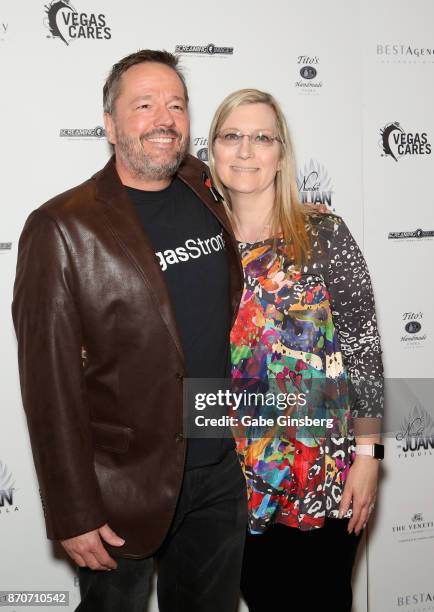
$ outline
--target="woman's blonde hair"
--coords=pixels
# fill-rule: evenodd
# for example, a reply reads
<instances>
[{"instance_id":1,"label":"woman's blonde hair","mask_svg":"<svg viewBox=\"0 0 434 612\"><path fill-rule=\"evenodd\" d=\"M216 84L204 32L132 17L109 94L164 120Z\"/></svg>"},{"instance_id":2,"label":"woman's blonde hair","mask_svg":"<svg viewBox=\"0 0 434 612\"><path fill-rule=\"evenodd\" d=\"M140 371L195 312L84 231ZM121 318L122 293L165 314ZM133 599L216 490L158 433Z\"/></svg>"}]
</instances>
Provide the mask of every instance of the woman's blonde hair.
<instances>
[{"instance_id":1,"label":"woman's blonde hair","mask_svg":"<svg viewBox=\"0 0 434 612\"><path fill-rule=\"evenodd\" d=\"M289 253L294 259L296 264L300 265L308 258L311 248L310 242L306 228L306 215L311 209L300 202L298 192L295 175L295 160L288 127L285 117L278 103L273 96L268 93L255 89L242 89L232 93L225 98L218 108L212 121L209 134L209 159L212 178L217 189L223 197L224 204L230 220L233 224L232 206L229 192L220 180L216 171L215 162L213 151L214 143L226 119L233 110L242 105L262 103L271 107L274 112L276 120L276 134L281 144L280 170L276 173L275 186L275 201L271 223L271 235L275 237L281 232Z\"/></svg>"}]
</instances>

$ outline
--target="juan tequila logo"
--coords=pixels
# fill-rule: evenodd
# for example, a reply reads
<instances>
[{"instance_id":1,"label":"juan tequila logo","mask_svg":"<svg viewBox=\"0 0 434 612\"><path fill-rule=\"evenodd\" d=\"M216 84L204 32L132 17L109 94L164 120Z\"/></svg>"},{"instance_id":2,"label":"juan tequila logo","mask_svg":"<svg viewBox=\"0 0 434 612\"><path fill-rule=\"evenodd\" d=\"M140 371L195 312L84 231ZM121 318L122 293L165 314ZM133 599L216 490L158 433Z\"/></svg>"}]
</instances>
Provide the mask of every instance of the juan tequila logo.
<instances>
[{"instance_id":1,"label":"juan tequila logo","mask_svg":"<svg viewBox=\"0 0 434 612\"><path fill-rule=\"evenodd\" d=\"M16 490L12 475L5 464L0 461L0 515L11 513L20 510L16 504Z\"/></svg>"},{"instance_id":2,"label":"juan tequila logo","mask_svg":"<svg viewBox=\"0 0 434 612\"><path fill-rule=\"evenodd\" d=\"M400 430L396 435L398 454L398 458L410 458L428 455L432 455L434 450L434 423L429 413L423 408L416 405L410 412L408 416L401 422Z\"/></svg>"},{"instance_id":3,"label":"juan tequila logo","mask_svg":"<svg viewBox=\"0 0 434 612\"><path fill-rule=\"evenodd\" d=\"M332 205L332 198L333 192L330 178L327 170L324 165L313 159L305 163L304 167L299 170L297 177L297 184L299 191L301 201L305 203L310 203L325 207L329 210L335 211Z\"/></svg>"}]
</instances>

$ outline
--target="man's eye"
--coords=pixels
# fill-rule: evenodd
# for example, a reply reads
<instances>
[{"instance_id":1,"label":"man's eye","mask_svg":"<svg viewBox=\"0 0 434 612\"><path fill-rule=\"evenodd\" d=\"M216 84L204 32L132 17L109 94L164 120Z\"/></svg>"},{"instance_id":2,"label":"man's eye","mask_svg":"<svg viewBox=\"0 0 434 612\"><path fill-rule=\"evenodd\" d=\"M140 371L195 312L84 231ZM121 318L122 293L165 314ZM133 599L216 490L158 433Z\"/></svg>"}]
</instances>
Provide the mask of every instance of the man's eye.
<instances>
[{"instance_id":1,"label":"man's eye","mask_svg":"<svg viewBox=\"0 0 434 612\"><path fill-rule=\"evenodd\" d=\"M148 109L150 108L150 104L145 103L140 105L136 108L141 109Z\"/></svg>"},{"instance_id":2,"label":"man's eye","mask_svg":"<svg viewBox=\"0 0 434 612\"><path fill-rule=\"evenodd\" d=\"M182 111L184 110L184 107L180 105L174 105L171 107L173 110Z\"/></svg>"}]
</instances>

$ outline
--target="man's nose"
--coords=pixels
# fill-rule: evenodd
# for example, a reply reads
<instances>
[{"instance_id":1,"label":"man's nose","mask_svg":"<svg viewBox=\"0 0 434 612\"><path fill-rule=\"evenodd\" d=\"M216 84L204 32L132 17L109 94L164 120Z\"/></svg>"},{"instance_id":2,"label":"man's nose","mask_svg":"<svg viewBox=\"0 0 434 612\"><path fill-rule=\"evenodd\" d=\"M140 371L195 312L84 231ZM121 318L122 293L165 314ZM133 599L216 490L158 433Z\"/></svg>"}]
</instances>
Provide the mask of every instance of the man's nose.
<instances>
[{"instance_id":1,"label":"man's nose","mask_svg":"<svg viewBox=\"0 0 434 612\"><path fill-rule=\"evenodd\" d=\"M169 110L166 106L160 106L157 110L154 122L156 126L160 126L169 127L174 126L175 122L173 117Z\"/></svg>"}]
</instances>

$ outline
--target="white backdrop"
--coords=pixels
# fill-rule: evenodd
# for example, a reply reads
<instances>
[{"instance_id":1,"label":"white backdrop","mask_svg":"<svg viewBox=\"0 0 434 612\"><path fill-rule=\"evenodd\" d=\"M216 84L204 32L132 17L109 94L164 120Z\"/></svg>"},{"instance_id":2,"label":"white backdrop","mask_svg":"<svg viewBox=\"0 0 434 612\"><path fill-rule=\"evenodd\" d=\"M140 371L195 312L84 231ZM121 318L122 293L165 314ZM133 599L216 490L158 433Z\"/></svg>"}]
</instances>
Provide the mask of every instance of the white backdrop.
<instances>
[{"instance_id":1,"label":"white backdrop","mask_svg":"<svg viewBox=\"0 0 434 612\"><path fill-rule=\"evenodd\" d=\"M398 415L386 441L386 461L377 512L360 552L354 578L356 612L434 611L434 509L433 488L434 418L430 391L423 396L404 379L432 379L434 370L432 261L434 245L434 221L432 191L434 129L434 6L432 0L311 0L307 3L279 0L265 4L261 0L177 3L172 0L151 5L139 1L67 0L48 28L60 0L24 0L0 5L0 36L3 198L0 213L0 342L2 408L0 426L0 590L70 590L71 611L79 601L74 571L46 540L37 486L20 398L15 341L10 312L18 238L28 213L52 196L84 180L105 163L110 151L98 127L102 125L102 85L111 65L126 54L145 47L175 51L177 45L223 47L226 53L180 53L191 96L192 152L203 155L210 120L219 102L232 90L249 86L268 90L277 97L286 112L294 138L302 197L327 204L345 219L365 252L373 279L387 376L400 380L399 392L394 385L387 407ZM412 235L389 237L390 232L416 232ZM157 610L154 597L150 609Z\"/></svg>"}]
</instances>

